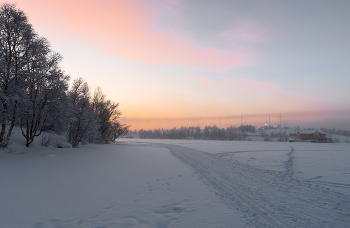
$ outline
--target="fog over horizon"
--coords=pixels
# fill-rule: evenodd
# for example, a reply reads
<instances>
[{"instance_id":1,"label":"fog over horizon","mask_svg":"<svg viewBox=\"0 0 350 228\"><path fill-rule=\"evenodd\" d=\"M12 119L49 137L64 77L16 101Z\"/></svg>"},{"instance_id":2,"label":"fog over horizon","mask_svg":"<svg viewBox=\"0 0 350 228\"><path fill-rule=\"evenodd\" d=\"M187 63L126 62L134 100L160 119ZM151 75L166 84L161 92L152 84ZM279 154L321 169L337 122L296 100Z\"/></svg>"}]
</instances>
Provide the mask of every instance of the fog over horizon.
<instances>
[{"instance_id":1,"label":"fog over horizon","mask_svg":"<svg viewBox=\"0 0 350 228\"><path fill-rule=\"evenodd\" d=\"M334 128L344 130L350 130L350 122L341 117L343 112L349 112L349 110L336 110L339 114L334 113L332 117L315 118L316 113L312 112L294 113L273 113L269 114L265 113L259 114L246 114L227 116L213 117L167 118L121 118L121 122L130 125L132 130L138 130L142 129L146 130L179 128L180 127L198 127L203 128L206 126L216 126L220 128L233 127L237 127L241 125L250 125L255 126L258 128L265 126L273 126L277 127L281 124L282 128L286 127L290 128L294 128L298 127L302 128L313 128L317 129L324 128ZM304 116L304 121L297 121L301 116Z\"/></svg>"}]
</instances>

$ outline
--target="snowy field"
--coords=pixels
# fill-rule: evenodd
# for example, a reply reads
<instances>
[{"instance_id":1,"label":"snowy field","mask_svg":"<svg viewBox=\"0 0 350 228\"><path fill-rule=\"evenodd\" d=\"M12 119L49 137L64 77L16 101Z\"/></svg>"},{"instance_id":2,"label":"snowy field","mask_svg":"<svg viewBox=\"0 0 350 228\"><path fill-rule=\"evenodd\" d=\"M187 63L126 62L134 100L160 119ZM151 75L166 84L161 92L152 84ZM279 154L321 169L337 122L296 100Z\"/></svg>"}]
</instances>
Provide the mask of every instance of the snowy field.
<instances>
[{"instance_id":1,"label":"snowy field","mask_svg":"<svg viewBox=\"0 0 350 228\"><path fill-rule=\"evenodd\" d=\"M118 139L118 143L107 145L90 145L73 148L60 149L41 147L36 143L30 148L19 147L15 141L13 147L17 149L12 154L0 150L0 228L25 227L37 228L90 227L267 227L350 227L350 144L344 143L329 144L265 142L172 140Z\"/></svg>"}]
</instances>

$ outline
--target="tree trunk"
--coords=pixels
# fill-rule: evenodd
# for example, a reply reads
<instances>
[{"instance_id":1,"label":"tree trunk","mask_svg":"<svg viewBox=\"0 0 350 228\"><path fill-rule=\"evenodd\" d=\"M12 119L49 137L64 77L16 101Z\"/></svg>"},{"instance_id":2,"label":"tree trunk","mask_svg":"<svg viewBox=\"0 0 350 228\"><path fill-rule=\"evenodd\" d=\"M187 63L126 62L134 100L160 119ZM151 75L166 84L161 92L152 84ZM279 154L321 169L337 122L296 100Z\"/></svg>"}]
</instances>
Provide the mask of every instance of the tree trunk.
<instances>
[{"instance_id":1,"label":"tree trunk","mask_svg":"<svg viewBox=\"0 0 350 228\"><path fill-rule=\"evenodd\" d=\"M6 131L7 114L7 106L5 102L3 105L2 115L1 126L0 139L0 143L1 147L6 147L8 143L6 139L5 137L4 139Z\"/></svg>"},{"instance_id":2,"label":"tree trunk","mask_svg":"<svg viewBox=\"0 0 350 228\"><path fill-rule=\"evenodd\" d=\"M16 121L16 114L18 101L16 100L15 102L13 111L11 121L10 128L8 129L7 136L8 141L11 137L12 131L15 125Z\"/></svg>"}]
</instances>

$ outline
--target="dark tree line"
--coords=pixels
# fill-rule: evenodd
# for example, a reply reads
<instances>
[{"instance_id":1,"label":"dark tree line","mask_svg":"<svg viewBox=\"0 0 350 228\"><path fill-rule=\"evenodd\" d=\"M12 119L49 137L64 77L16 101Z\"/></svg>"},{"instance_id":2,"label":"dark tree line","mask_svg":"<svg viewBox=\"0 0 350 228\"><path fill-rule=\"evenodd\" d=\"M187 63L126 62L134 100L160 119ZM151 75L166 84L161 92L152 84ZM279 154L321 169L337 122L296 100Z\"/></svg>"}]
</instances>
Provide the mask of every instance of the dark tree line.
<instances>
[{"instance_id":1,"label":"dark tree line","mask_svg":"<svg viewBox=\"0 0 350 228\"><path fill-rule=\"evenodd\" d=\"M325 128L321 128L321 130L328 134L333 134L337 135L350 136L350 130L343 130L332 128L333 129L329 128L327 129Z\"/></svg>"},{"instance_id":2,"label":"dark tree line","mask_svg":"<svg viewBox=\"0 0 350 228\"><path fill-rule=\"evenodd\" d=\"M101 88L97 88L92 96L88 84L81 78L74 80L72 85L69 89L69 83L70 77L58 66L62 58L58 53L51 50L50 43L44 38L39 36L28 21L25 13L12 4L5 3L0 6L0 119L1 123L0 136L0 147L7 147L10 142L14 126L19 126L28 146L33 142L34 138L40 135L44 129L67 134L67 140L74 148L81 142L108 143L128 131L128 127L120 124L117 120L121 114L118 108L119 104L106 99L106 95L102 92Z\"/></svg>"},{"instance_id":3,"label":"dark tree line","mask_svg":"<svg viewBox=\"0 0 350 228\"><path fill-rule=\"evenodd\" d=\"M249 125L242 125L237 128L235 127L219 128L215 126L206 126L203 130L199 127L185 127L175 128L167 130L162 129L150 130L139 130L138 132L141 138L166 139L193 139L216 140L245 140L246 136L247 136L247 132L256 132L256 127Z\"/></svg>"},{"instance_id":4,"label":"dark tree line","mask_svg":"<svg viewBox=\"0 0 350 228\"><path fill-rule=\"evenodd\" d=\"M271 132L269 133L265 132L261 132L260 135L263 139L264 137L264 141L272 141L272 138L278 138L278 141L288 141L289 135L284 132Z\"/></svg>"}]
</instances>

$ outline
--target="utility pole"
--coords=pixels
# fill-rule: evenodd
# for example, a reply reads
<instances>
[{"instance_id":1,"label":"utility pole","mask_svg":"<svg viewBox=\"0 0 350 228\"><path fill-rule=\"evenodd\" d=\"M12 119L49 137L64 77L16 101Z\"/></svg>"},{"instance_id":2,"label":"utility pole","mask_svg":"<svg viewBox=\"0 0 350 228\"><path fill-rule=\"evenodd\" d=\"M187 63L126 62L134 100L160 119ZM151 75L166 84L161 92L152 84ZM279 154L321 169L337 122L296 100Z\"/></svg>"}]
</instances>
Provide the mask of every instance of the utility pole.
<instances>
[{"instance_id":1,"label":"utility pole","mask_svg":"<svg viewBox=\"0 0 350 228\"><path fill-rule=\"evenodd\" d=\"M280 123L279 127L280 133L280 141L282 141L282 133L281 120L281 113L280 116Z\"/></svg>"},{"instance_id":2,"label":"utility pole","mask_svg":"<svg viewBox=\"0 0 350 228\"><path fill-rule=\"evenodd\" d=\"M286 137L286 128L287 130L285 122L284 123L285 132L284 136ZM289 133L290 135L290 131L289 129Z\"/></svg>"},{"instance_id":3,"label":"utility pole","mask_svg":"<svg viewBox=\"0 0 350 228\"><path fill-rule=\"evenodd\" d=\"M281 113L280 115L280 129L281 127Z\"/></svg>"}]
</instances>

